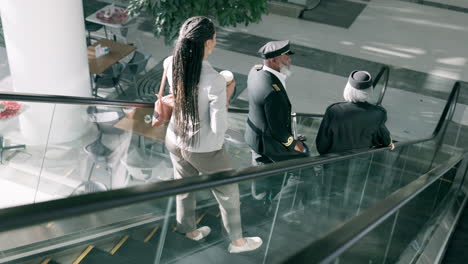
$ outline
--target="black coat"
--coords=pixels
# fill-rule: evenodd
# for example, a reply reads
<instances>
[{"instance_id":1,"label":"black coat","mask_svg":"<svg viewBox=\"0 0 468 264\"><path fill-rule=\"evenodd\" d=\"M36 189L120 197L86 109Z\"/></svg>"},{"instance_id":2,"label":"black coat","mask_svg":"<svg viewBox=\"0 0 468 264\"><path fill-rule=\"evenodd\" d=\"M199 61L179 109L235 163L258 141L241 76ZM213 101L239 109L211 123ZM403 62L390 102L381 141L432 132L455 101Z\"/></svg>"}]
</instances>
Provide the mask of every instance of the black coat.
<instances>
[{"instance_id":1,"label":"black coat","mask_svg":"<svg viewBox=\"0 0 468 264\"><path fill-rule=\"evenodd\" d=\"M256 152L269 158L274 161L286 160L292 158L305 156L303 153L295 151L296 140L294 140L291 127L291 104L287 94L280 80L273 74L262 69L263 65L255 65L249 73L247 85L249 94L249 111L247 124L245 134L246 143Z\"/></svg>"},{"instance_id":2,"label":"black coat","mask_svg":"<svg viewBox=\"0 0 468 264\"><path fill-rule=\"evenodd\" d=\"M348 150L359 149L390 145L392 141L388 130L385 125L387 119L387 115L386 111L383 107L374 105L366 102L352 103L343 102L330 105L326 111L318 132L316 139L317 150L321 154L342 152Z\"/></svg>"}]
</instances>

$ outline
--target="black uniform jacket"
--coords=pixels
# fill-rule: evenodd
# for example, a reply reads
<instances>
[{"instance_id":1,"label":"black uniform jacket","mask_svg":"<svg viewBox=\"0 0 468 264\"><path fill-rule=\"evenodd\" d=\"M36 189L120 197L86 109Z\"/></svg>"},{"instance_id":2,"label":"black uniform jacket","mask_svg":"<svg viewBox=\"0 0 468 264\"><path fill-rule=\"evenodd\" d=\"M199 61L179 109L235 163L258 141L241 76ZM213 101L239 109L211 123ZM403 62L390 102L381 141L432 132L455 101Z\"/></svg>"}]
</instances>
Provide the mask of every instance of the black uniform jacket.
<instances>
[{"instance_id":1,"label":"black uniform jacket","mask_svg":"<svg viewBox=\"0 0 468 264\"><path fill-rule=\"evenodd\" d=\"M385 125L387 119L387 115L386 111L383 107L374 105L366 102L352 103L343 102L345 103L336 103L329 106L326 111L318 132L316 139L317 150L321 154L341 152L354 149L359 149L390 145L392 141L388 130Z\"/></svg>"},{"instance_id":2,"label":"black uniform jacket","mask_svg":"<svg viewBox=\"0 0 468 264\"><path fill-rule=\"evenodd\" d=\"M278 161L305 156L303 153L295 151L296 140L294 140L291 127L291 104L284 88L281 82L275 75L270 72L262 70L263 65L256 65L251 70L248 76L249 108L248 120L247 122L245 136L246 143L256 152L269 158L274 161Z\"/></svg>"}]
</instances>

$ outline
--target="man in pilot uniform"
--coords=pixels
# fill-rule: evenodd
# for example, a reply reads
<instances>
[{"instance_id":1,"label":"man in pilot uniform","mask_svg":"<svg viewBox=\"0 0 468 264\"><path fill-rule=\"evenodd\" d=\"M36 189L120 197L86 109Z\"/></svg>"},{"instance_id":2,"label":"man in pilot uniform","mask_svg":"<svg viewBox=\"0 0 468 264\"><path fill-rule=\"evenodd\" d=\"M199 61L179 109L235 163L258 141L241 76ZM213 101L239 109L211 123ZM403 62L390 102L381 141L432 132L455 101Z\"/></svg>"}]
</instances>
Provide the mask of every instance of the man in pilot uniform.
<instances>
[{"instance_id":1,"label":"man in pilot uniform","mask_svg":"<svg viewBox=\"0 0 468 264\"><path fill-rule=\"evenodd\" d=\"M291 126L291 104L286 91L286 80L290 73L291 55L294 54L290 49L290 44L288 40L281 41L270 41L258 50L263 60L263 65L255 65L250 71L248 76L247 87L249 95L249 111L245 134L246 143L252 148L252 155L253 165L264 164L308 156L308 150L304 146L302 141L294 139ZM274 195L281 189L282 177L271 177L262 182L271 190L270 194ZM253 184L253 195L256 196L255 184Z\"/></svg>"}]
</instances>

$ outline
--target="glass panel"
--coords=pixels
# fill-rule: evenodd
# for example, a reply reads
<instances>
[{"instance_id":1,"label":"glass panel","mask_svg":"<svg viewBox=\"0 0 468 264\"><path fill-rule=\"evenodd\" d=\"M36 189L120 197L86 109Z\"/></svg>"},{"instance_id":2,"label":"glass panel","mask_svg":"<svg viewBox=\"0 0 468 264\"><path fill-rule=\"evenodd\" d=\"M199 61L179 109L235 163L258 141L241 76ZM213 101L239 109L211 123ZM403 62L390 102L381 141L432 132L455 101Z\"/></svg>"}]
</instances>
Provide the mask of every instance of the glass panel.
<instances>
[{"instance_id":1,"label":"glass panel","mask_svg":"<svg viewBox=\"0 0 468 264\"><path fill-rule=\"evenodd\" d=\"M391 238L393 234L395 227L395 223L398 218L398 214L394 214L387 219L377 227L371 232L364 237L356 244L341 255L335 263L345 264L350 263L385 263L385 261L388 249L388 242ZM387 262L390 263L396 263L394 262Z\"/></svg>"},{"instance_id":2,"label":"glass panel","mask_svg":"<svg viewBox=\"0 0 468 264\"><path fill-rule=\"evenodd\" d=\"M448 121L445 134L445 137L441 139L441 150L436 157L437 162L445 160L449 156L455 154L459 154L467 150L468 142L468 125L467 108L465 103L462 102L466 101L467 93L463 87L460 90L459 99L460 103L456 104L452 120Z\"/></svg>"},{"instance_id":3,"label":"glass panel","mask_svg":"<svg viewBox=\"0 0 468 264\"><path fill-rule=\"evenodd\" d=\"M66 258L76 258L90 245L96 246L92 251L93 258L110 257L102 252L110 252L122 239L126 240L121 248L113 255L144 262L153 263L155 256L163 263L188 261L198 263L219 263L219 259L241 263L248 261L255 263L280 263L287 256L293 254L302 246L326 235L368 207L373 205L386 196L374 191L378 182L384 175L392 177L391 173L384 173L388 168L376 169L380 164L375 162L376 155L368 155L347 161L299 170L294 170L253 181L248 181L211 190L198 191L191 197L196 197L195 216L189 222L197 221L197 227L210 226L212 234L199 243L186 238L176 230L176 198L163 199L133 205L68 219L49 222L39 226L11 231L19 239L3 250L4 258L13 258L23 252L39 252L45 248L58 249L47 255L59 262ZM235 222L229 230L237 230L236 221L241 221L242 236L259 236L263 241L262 247L253 253L237 255L228 253L229 237L223 226L218 201L222 201L227 213L235 215L226 217ZM235 200L236 186L239 188L240 218L235 216L238 202L231 206L226 201ZM23 236L32 230L36 230L32 237ZM65 242L69 244L69 251L64 251L63 246ZM186 219L190 219L190 210L185 213ZM39 251L31 251L32 247Z\"/></svg>"},{"instance_id":4,"label":"glass panel","mask_svg":"<svg viewBox=\"0 0 468 264\"><path fill-rule=\"evenodd\" d=\"M3 185L1 208L5 207L95 192L172 179L172 165L164 142L165 132L163 127L153 128L144 121L152 113L152 109L127 109L122 107L42 104L22 103L25 113L30 112L30 116L22 122L27 122L36 118L37 108L43 108L41 118L46 117L39 129L33 126L38 135L44 135L38 140L33 141L22 133L19 119L4 124L5 128L1 130L5 138L4 146L26 143L26 149L10 149L3 152L4 163L0 166L1 180L7 182ZM230 155L234 168L244 168L252 166L251 153L243 138L247 116L246 114L229 113L229 128L226 134L225 146ZM301 119L299 131L311 139L315 138L314 132L318 126L319 122L311 123ZM71 111L76 114L73 122L69 121L70 117L60 114ZM28 194L9 191L20 187L25 188ZM67 124L71 122L80 125ZM10 187L14 184L15 188Z\"/></svg>"},{"instance_id":5,"label":"glass panel","mask_svg":"<svg viewBox=\"0 0 468 264\"><path fill-rule=\"evenodd\" d=\"M54 193L44 193L38 191L38 186L40 179L42 165L46 158L46 149L47 133L36 133L35 142L33 142L22 133L22 125L29 123L31 114L39 107L43 107L43 104L38 104L2 101L0 105L1 109L0 124L0 208L10 207L34 202L54 197ZM42 117L42 123L48 127L52 119L52 115L46 115ZM50 113L54 106L50 106L42 110Z\"/></svg>"},{"instance_id":6,"label":"glass panel","mask_svg":"<svg viewBox=\"0 0 468 264\"><path fill-rule=\"evenodd\" d=\"M145 116L152 113L152 109L127 109L121 107L22 103L24 110L19 119L0 123L6 127L1 130L6 140L5 146L25 144L25 149L9 149L3 151L3 162L0 166L0 178L3 182L1 194L1 208L93 192L103 191L146 183L172 179L172 166L164 143L165 127L152 128L150 124L145 123Z\"/></svg>"},{"instance_id":7,"label":"glass panel","mask_svg":"<svg viewBox=\"0 0 468 264\"><path fill-rule=\"evenodd\" d=\"M446 173L442 179L436 181L369 233L360 240L337 259L335 263L409 263L414 261L422 255L426 254L425 247L431 241L443 242L445 238L443 236L437 237L439 226L445 229L447 224L452 224L441 220L441 219L453 213L451 206L456 201L458 196L457 192L458 186L452 186L458 165L456 167ZM429 263L435 259L426 259ZM446 235L451 230L447 230L444 235ZM437 251L432 253L437 256ZM427 250L433 252L433 248ZM458 203L457 208L461 207Z\"/></svg>"},{"instance_id":8,"label":"glass panel","mask_svg":"<svg viewBox=\"0 0 468 264\"><path fill-rule=\"evenodd\" d=\"M225 145L226 149L230 154L234 168L238 169L241 168L246 168L252 166L251 150L249 146L245 143L244 136L246 123L248 116L247 114L233 113L228 113L228 122L229 128L226 133L225 140ZM300 115L296 115L296 128L297 134L303 136L307 139L306 143L311 151L311 156L315 156L319 155L315 146L315 140L320 124L322 117L315 117Z\"/></svg>"},{"instance_id":9,"label":"glass panel","mask_svg":"<svg viewBox=\"0 0 468 264\"><path fill-rule=\"evenodd\" d=\"M219 259L241 263L279 263L305 245L325 236L368 208L376 205L394 191L416 177L414 170L408 168L412 148L403 148L397 151L380 152L357 157L349 160L298 170L294 170L253 181L248 181L190 194L197 202L185 204L194 208L190 217L190 210L185 210L185 218L192 226L195 221L198 227L207 226L211 228L211 235L199 242L192 241L177 231L189 232L176 228L176 197L145 202L66 219L53 221L32 227L15 230L0 236L0 244L4 260L12 260L19 257L29 256L28 261L32 258L43 259L45 255L59 262L76 259L92 244L90 256L104 263L123 261L152 264L157 257L157 263L189 262L219 263ZM391 218L343 256L344 264L348 258L353 261L376 260L381 262L385 259L395 260L421 230L431 216L431 212L437 212L446 202L455 172L451 171L399 212L399 216ZM224 217L234 222L229 230L234 234L234 230L243 236L259 236L263 241L262 247L257 251L247 254L228 254L229 238L227 231L223 229L223 214L226 210ZM408 233L405 228L414 225L419 227ZM153 151L152 146L143 148L143 153ZM225 210L220 210L218 201L222 202ZM239 200L235 200L237 187L239 191ZM137 140L131 140L130 144L135 144L138 148ZM239 230L238 220L241 224L242 234ZM415 213L417 222L412 221ZM235 201L231 205L227 201ZM14 237L13 241L6 237Z\"/></svg>"},{"instance_id":10,"label":"glass panel","mask_svg":"<svg viewBox=\"0 0 468 264\"><path fill-rule=\"evenodd\" d=\"M434 140L407 146L408 149L405 157L408 161L405 166L405 170L413 177L405 178L404 182L408 183L412 181L421 175L427 172L437 164L434 163L435 153L439 152L437 142Z\"/></svg>"},{"instance_id":11,"label":"glass panel","mask_svg":"<svg viewBox=\"0 0 468 264\"><path fill-rule=\"evenodd\" d=\"M233 113L228 113L228 125L229 127L225 135L225 147L229 154L234 168L236 169L245 168L252 166L252 161L250 147L245 143L244 136L246 123L248 116L247 114Z\"/></svg>"},{"instance_id":12,"label":"glass panel","mask_svg":"<svg viewBox=\"0 0 468 264\"><path fill-rule=\"evenodd\" d=\"M307 140L306 143L308 146L310 151L310 155L313 156L318 156L319 154L316 148L315 141L322 118L320 117L305 116L297 115L296 119L297 129L297 134L305 136Z\"/></svg>"}]
</instances>

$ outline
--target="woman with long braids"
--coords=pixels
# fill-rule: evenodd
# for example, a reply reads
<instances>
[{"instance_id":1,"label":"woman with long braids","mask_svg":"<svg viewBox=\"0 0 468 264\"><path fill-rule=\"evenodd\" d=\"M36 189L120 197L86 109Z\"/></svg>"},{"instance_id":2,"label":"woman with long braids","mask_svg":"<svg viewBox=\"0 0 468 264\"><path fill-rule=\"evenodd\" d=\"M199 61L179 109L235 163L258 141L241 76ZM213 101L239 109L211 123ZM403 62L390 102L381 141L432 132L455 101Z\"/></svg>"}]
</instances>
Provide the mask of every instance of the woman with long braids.
<instances>
[{"instance_id":1,"label":"woman with long braids","mask_svg":"<svg viewBox=\"0 0 468 264\"><path fill-rule=\"evenodd\" d=\"M223 146L225 132L227 128L227 105L236 85L234 81L227 85L225 80L206 60L216 45L216 35L214 25L210 19L198 16L190 18L181 26L172 56L165 60L164 67L168 77L168 82L175 98L173 114L168 127L166 138L166 145L169 150L174 169L174 179L180 179L232 169L229 157ZM228 248L229 253L237 253L255 250L261 246L262 240L258 237L243 237L241 226L239 191L237 183L212 188L212 192L219 205L224 227L231 241ZM185 234L187 238L197 241L209 235L211 229L207 226L197 228L195 223L196 193L186 193L176 196L177 231Z\"/></svg>"}]
</instances>

